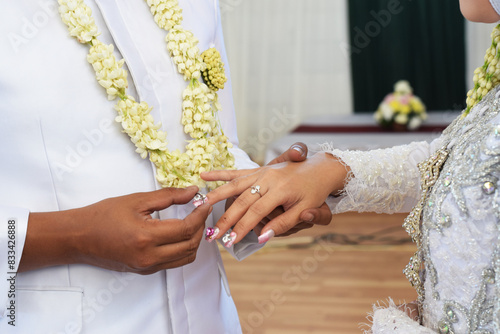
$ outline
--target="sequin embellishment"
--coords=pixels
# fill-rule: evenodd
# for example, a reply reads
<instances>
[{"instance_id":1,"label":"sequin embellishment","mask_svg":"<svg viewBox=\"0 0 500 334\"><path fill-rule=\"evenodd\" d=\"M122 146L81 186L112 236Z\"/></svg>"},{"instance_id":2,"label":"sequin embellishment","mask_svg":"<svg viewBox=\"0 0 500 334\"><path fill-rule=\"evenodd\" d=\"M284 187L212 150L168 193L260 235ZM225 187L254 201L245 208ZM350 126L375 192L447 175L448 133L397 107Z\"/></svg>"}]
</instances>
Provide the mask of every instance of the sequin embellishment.
<instances>
[{"instance_id":1,"label":"sequin embellishment","mask_svg":"<svg viewBox=\"0 0 500 334\"><path fill-rule=\"evenodd\" d=\"M432 201L427 202L429 193L432 187L436 182L439 176L440 171L449 154L445 147L439 150L438 150L434 156L418 165L421 175L421 183L422 195L419 201L404 221L403 226L413 241L416 243L418 250L410 260L410 262L403 271L405 275L417 292L418 296L419 305L423 304L424 292L423 283L419 275L422 265L420 229L420 225L424 203L427 203L428 206L432 206Z\"/></svg>"}]
</instances>

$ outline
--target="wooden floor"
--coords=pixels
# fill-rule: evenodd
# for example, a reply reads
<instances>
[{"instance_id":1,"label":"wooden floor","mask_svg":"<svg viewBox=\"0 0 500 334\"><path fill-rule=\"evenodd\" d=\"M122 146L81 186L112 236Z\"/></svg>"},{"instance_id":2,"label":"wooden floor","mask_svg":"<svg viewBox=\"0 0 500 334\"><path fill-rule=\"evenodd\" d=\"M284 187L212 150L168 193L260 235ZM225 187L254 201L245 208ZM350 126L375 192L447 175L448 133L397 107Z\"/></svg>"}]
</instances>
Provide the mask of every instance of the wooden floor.
<instances>
[{"instance_id":1,"label":"wooden floor","mask_svg":"<svg viewBox=\"0 0 500 334\"><path fill-rule=\"evenodd\" d=\"M223 254L232 294L238 309L244 334L270 334L337 333L346 334L362 332L362 323L368 322L366 316L372 309L373 304L386 301L389 296L397 302L402 301L413 301L417 296L401 272L416 249L401 226L405 215L345 214L336 216L328 227L316 227L286 238L276 238L268 243L265 248L241 262L236 261L225 252Z\"/></svg>"}]
</instances>

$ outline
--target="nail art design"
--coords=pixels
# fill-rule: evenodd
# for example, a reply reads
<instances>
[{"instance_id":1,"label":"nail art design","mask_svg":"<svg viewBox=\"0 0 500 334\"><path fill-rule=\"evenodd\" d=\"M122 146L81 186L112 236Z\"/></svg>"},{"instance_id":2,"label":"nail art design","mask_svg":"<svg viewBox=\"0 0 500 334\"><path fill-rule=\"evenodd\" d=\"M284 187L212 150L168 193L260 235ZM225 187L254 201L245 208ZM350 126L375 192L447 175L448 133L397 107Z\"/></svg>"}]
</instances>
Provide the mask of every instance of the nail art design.
<instances>
[{"instance_id":1,"label":"nail art design","mask_svg":"<svg viewBox=\"0 0 500 334\"><path fill-rule=\"evenodd\" d=\"M205 232L205 240L212 242L216 238L219 233L219 228L215 227L216 228L208 227Z\"/></svg>"},{"instance_id":2,"label":"nail art design","mask_svg":"<svg viewBox=\"0 0 500 334\"><path fill-rule=\"evenodd\" d=\"M208 198L204 195L200 193L198 193L194 196L193 201L193 205L196 207L198 207L202 205L208 201Z\"/></svg>"},{"instance_id":3,"label":"nail art design","mask_svg":"<svg viewBox=\"0 0 500 334\"><path fill-rule=\"evenodd\" d=\"M258 237L258 241L260 245L261 244L265 243L271 239L271 238L275 236L275 233L272 229L267 231L266 232Z\"/></svg>"},{"instance_id":4,"label":"nail art design","mask_svg":"<svg viewBox=\"0 0 500 334\"><path fill-rule=\"evenodd\" d=\"M223 242L225 247L228 248L232 246L237 236L237 235L235 232L229 231L227 232L226 232L222 239L222 243Z\"/></svg>"},{"instance_id":5,"label":"nail art design","mask_svg":"<svg viewBox=\"0 0 500 334\"><path fill-rule=\"evenodd\" d=\"M225 243L229 242L230 238L230 232L232 231L228 231L223 235L222 239L221 239L224 244L227 244Z\"/></svg>"}]
</instances>

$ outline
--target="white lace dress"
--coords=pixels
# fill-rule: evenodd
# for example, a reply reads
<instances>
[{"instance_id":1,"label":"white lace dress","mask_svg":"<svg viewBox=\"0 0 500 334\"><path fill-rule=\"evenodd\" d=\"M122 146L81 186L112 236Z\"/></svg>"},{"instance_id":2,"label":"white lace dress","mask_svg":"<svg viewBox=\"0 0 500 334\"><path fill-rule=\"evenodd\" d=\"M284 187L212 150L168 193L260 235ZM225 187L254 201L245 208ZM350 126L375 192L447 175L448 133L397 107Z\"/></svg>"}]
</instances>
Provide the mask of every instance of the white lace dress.
<instances>
[{"instance_id":1,"label":"white lace dress","mask_svg":"<svg viewBox=\"0 0 500 334\"><path fill-rule=\"evenodd\" d=\"M500 91L496 89L488 94L465 118L455 120L441 136L430 144L423 142L381 150L367 151L338 151L325 144L324 150L342 159L353 170L342 197L329 199L333 213L352 211L370 211L382 213L409 212L420 198L420 173L416 164L427 159L438 149L447 148L449 155L424 205L421 228L422 248L422 258L425 262L425 270L421 275L424 280L425 295L422 318L423 326L413 321L393 306L375 311L372 329L373 333L500 333L500 113Z\"/></svg>"}]
</instances>

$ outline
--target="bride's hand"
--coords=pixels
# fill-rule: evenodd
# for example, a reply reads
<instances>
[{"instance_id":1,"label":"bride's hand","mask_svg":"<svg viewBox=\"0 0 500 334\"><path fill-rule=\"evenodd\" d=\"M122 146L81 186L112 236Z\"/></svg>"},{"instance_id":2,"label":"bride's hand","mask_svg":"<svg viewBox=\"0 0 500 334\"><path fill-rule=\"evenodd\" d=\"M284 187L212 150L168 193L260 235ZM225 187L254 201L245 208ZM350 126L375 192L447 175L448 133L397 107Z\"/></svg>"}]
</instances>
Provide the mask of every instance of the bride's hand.
<instances>
[{"instance_id":1,"label":"bride's hand","mask_svg":"<svg viewBox=\"0 0 500 334\"><path fill-rule=\"evenodd\" d=\"M289 230L281 234L274 235L276 237L285 237L313 227L316 225L328 225L332 219L332 215L330 209L326 203L324 203L318 208L310 208L301 212L299 216L299 223ZM273 219L284 213L282 206L276 208L253 228L254 233L257 235L261 235L264 227ZM226 210L228 210L236 198L228 198L226 201ZM266 242L269 238L264 241L261 237L262 242L260 243Z\"/></svg>"},{"instance_id":2,"label":"bride's hand","mask_svg":"<svg viewBox=\"0 0 500 334\"><path fill-rule=\"evenodd\" d=\"M275 235L277 237L282 237L297 233L305 229L308 229L316 225L328 225L332 219L332 215L330 209L326 203L324 203L318 208L309 208L301 212L299 219L301 222L296 225L291 229L282 234ZM301 142L297 142L289 146L291 147L266 165L271 165L286 162L301 162L307 159L308 151L307 145ZM256 235L261 235L262 230L265 226L268 223L273 219L284 213L282 206L276 208L257 225L253 230ZM226 200L226 211L234 201L230 198ZM264 243L266 240L262 240Z\"/></svg>"},{"instance_id":3,"label":"bride's hand","mask_svg":"<svg viewBox=\"0 0 500 334\"><path fill-rule=\"evenodd\" d=\"M271 220L262 230L259 240L263 242L273 235L281 235L294 227L301 221L299 217L302 211L309 208L319 208L330 194L335 194L342 189L347 173L347 168L335 157L327 153L319 153L303 162L285 162L250 170L226 170L203 173L202 178L208 181L221 180L230 182L209 193L208 200L212 205L220 201L234 196L238 196L231 206L218 221L216 226L219 230L218 237L220 237L232 227L233 231L227 246L238 242L267 216L277 208L281 206L285 212ZM260 191L252 190L257 188L258 185Z\"/></svg>"}]
</instances>

